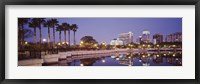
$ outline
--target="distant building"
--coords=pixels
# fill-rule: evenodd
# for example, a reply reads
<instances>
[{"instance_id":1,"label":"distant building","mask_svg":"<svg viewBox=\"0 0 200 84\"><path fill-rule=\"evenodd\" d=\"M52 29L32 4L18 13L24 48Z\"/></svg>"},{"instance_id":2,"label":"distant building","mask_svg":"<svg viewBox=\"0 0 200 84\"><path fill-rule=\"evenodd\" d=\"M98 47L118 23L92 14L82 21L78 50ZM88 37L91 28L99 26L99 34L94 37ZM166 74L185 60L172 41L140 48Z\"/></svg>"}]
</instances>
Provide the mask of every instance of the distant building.
<instances>
[{"instance_id":1,"label":"distant building","mask_svg":"<svg viewBox=\"0 0 200 84\"><path fill-rule=\"evenodd\" d=\"M168 42L182 42L182 33L181 32L177 32L166 36L165 41Z\"/></svg>"},{"instance_id":2,"label":"distant building","mask_svg":"<svg viewBox=\"0 0 200 84\"><path fill-rule=\"evenodd\" d=\"M118 37L117 39L115 39L111 40L110 45L123 45L123 41L121 39L120 41Z\"/></svg>"},{"instance_id":3,"label":"distant building","mask_svg":"<svg viewBox=\"0 0 200 84\"><path fill-rule=\"evenodd\" d=\"M136 40L136 42L137 44L141 44L142 40L142 36L139 36Z\"/></svg>"},{"instance_id":4,"label":"distant building","mask_svg":"<svg viewBox=\"0 0 200 84\"><path fill-rule=\"evenodd\" d=\"M163 41L163 35L159 34L154 34L153 37L153 43L156 44L164 42Z\"/></svg>"},{"instance_id":5,"label":"distant building","mask_svg":"<svg viewBox=\"0 0 200 84\"><path fill-rule=\"evenodd\" d=\"M129 43L133 42L133 33L131 32L127 32L129 33L125 33L119 34L119 40L123 41L123 45L129 44Z\"/></svg>"},{"instance_id":6,"label":"distant building","mask_svg":"<svg viewBox=\"0 0 200 84\"><path fill-rule=\"evenodd\" d=\"M150 43L150 32L146 30L144 30L142 34L143 34L142 37L142 43Z\"/></svg>"}]
</instances>

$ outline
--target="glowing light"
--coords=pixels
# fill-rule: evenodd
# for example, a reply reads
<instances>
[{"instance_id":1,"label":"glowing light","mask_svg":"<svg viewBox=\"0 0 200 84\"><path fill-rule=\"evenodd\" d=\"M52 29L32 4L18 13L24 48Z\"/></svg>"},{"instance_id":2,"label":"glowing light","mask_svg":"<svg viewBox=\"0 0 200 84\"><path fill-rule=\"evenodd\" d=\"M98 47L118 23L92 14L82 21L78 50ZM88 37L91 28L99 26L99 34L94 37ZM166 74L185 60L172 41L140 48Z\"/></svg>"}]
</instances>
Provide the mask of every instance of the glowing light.
<instances>
[{"instance_id":1,"label":"glowing light","mask_svg":"<svg viewBox=\"0 0 200 84\"><path fill-rule=\"evenodd\" d=\"M25 44L28 44L28 42L25 42Z\"/></svg>"},{"instance_id":2,"label":"glowing light","mask_svg":"<svg viewBox=\"0 0 200 84\"><path fill-rule=\"evenodd\" d=\"M60 45L60 43L57 44Z\"/></svg>"},{"instance_id":3,"label":"glowing light","mask_svg":"<svg viewBox=\"0 0 200 84\"><path fill-rule=\"evenodd\" d=\"M119 60L119 58L116 58L116 60Z\"/></svg>"},{"instance_id":4,"label":"glowing light","mask_svg":"<svg viewBox=\"0 0 200 84\"><path fill-rule=\"evenodd\" d=\"M159 57L159 55L156 56Z\"/></svg>"},{"instance_id":5,"label":"glowing light","mask_svg":"<svg viewBox=\"0 0 200 84\"><path fill-rule=\"evenodd\" d=\"M159 45L156 46L159 47Z\"/></svg>"},{"instance_id":6,"label":"glowing light","mask_svg":"<svg viewBox=\"0 0 200 84\"><path fill-rule=\"evenodd\" d=\"M150 54L147 55L150 56Z\"/></svg>"},{"instance_id":7,"label":"glowing light","mask_svg":"<svg viewBox=\"0 0 200 84\"><path fill-rule=\"evenodd\" d=\"M79 43L83 44L85 42L82 41Z\"/></svg>"},{"instance_id":8,"label":"glowing light","mask_svg":"<svg viewBox=\"0 0 200 84\"><path fill-rule=\"evenodd\" d=\"M104 58L102 61L104 64L106 62Z\"/></svg>"},{"instance_id":9,"label":"glowing light","mask_svg":"<svg viewBox=\"0 0 200 84\"><path fill-rule=\"evenodd\" d=\"M44 37L43 42L46 42L46 39Z\"/></svg>"},{"instance_id":10,"label":"glowing light","mask_svg":"<svg viewBox=\"0 0 200 84\"><path fill-rule=\"evenodd\" d=\"M85 66L82 64L80 64L80 66Z\"/></svg>"},{"instance_id":11,"label":"glowing light","mask_svg":"<svg viewBox=\"0 0 200 84\"><path fill-rule=\"evenodd\" d=\"M166 56L166 54L163 55Z\"/></svg>"},{"instance_id":12,"label":"glowing light","mask_svg":"<svg viewBox=\"0 0 200 84\"><path fill-rule=\"evenodd\" d=\"M62 44L65 44L65 42L62 42Z\"/></svg>"},{"instance_id":13,"label":"glowing light","mask_svg":"<svg viewBox=\"0 0 200 84\"><path fill-rule=\"evenodd\" d=\"M94 44L95 47L97 47L97 44Z\"/></svg>"},{"instance_id":14,"label":"glowing light","mask_svg":"<svg viewBox=\"0 0 200 84\"><path fill-rule=\"evenodd\" d=\"M176 56L174 53L173 56Z\"/></svg>"}]
</instances>

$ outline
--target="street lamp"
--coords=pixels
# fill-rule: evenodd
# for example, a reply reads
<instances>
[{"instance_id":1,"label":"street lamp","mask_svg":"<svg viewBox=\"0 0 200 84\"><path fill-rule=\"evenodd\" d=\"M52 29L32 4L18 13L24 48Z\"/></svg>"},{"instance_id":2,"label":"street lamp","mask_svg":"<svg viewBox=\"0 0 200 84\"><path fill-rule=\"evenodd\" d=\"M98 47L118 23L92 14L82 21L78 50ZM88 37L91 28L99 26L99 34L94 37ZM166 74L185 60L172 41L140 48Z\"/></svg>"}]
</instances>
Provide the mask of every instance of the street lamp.
<instances>
[{"instance_id":1,"label":"street lamp","mask_svg":"<svg viewBox=\"0 0 200 84\"><path fill-rule=\"evenodd\" d=\"M43 42L46 42L46 40L47 39L43 38Z\"/></svg>"},{"instance_id":2,"label":"street lamp","mask_svg":"<svg viewBox=\"0 0 200 84\"><path fill-rule=\"evenodd\" d=\"M47 41L44 37L42 41L44 42L45 54L46 56L46 41Z\"/></svg>"},{"instance_id":3,"label":"street lamp","mask_svg":"<svg viewBox=\"0 0 200 84\"><path fill-rule=\"evenodd\" d=\"M25 42L25 44L28 44L28 42Z\"/></svg>"}]
</instances>

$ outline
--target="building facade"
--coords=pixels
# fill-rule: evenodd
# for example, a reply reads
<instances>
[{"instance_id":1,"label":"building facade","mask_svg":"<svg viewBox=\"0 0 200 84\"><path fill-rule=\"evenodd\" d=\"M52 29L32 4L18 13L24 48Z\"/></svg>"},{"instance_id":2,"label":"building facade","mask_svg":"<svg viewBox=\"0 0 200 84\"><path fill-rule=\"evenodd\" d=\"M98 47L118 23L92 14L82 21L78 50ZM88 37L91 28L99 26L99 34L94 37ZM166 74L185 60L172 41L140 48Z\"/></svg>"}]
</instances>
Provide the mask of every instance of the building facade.
<instances>
[{"instance_id":1,"label":"building facade","mask_svg":"<svg viewBox=\"0 0 200 84\"><path fill-rule=\"evenodd\" d=\"M118 38L116 39L111 40L110 45L123 45L123 41Z\"/></svg>"},{"instance_id":2,"label":"building facade","mask_svg":"<svg viewBox=\"0 0 200 84\"><path fill-rule=\"evenodd\" d=\"M164 42L163 41L163 35L159 34L154 34L153 37L153 44L156 44Z\"/></svg>"},{"instance_id":3,"label":"building facade","mask_svg":"<svg viewBox=\"0 0 200 84\"><path fill-rule=\"evenodd\" d=\"M129 43L133 42L133 33L131 32L127 32L129 33L125 33L119 34L119 40L123 41L123 45L129 44Z\"/></svg>"},{"instance_id":4,"label":"building facade","mask_svg":"<svg viewBox=\"0 0 200 84\"><path fill-rule=\"evenodd\" d=\"M165 41L168 42L182 42L182 33L181 32L177 32L166 36Z\"/></svg>"},{"instance_id":5,"label":"building facade","mask_svg":"<svg viewBox=\"0 0 200 84\"><path fill-rule=\"evenodd\" d=\"M136 42L137 44L141 44L142 40L142 36L139 36L136 40Z\"/></svg>"},{"instance_id":6,"label":"building facade","mask_svg":"<svg viewBox=\"0 0 200 84\"><path fill-rule=\"evenodd\" d=\"M141 38L142 42L140 43L150 43L150 32L146 30L145 29L142 33L143 35L142 36L142 40Z\"/></svg>"}]
</instances>

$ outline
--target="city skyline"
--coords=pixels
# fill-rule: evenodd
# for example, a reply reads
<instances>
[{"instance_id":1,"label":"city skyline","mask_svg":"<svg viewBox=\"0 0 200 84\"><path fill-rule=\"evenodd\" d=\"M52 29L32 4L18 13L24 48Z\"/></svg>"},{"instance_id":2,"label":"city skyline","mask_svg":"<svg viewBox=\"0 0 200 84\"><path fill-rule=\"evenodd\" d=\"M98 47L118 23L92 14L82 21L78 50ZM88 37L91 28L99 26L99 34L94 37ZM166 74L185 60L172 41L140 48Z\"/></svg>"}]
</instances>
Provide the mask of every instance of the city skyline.
<instances>
[{"instance_id":1,"label":"city skyline","mask_svg":"<svg viewBox=\"0 0 200 84\"><path fill-rule=\"evenodd\" d=\"M153 35L158 33L163 35L165 39L165 36L176 32L182 32L182 18L57 18L60 24L64 22L66 22L70 24L76 24L78 25L78 29L76 33L76 36L77 44L79 43L81 38L85 36L92 36L100 43L104 42L109 43L110 43L111 40L119 37L119 34L129 32L133 32L133 42L136 42L136 39L140 36L142 36L142 31L146 30L150 31L150 38L152 41ZM42 28L42 38L47 38L48 37L47 28ZM29 38L24 39L29 42L33 42L33 38L31 37ZM60 41L59 40L58 36L58 32L56 32L56 42ZM73 33L71 30L71 43L73 43L73 37L72 39ZM25 29L29 29L33 30L34 29L29 28L28 25L25 25ZM39 33L38 31L37 33L37 41L39 41ZM62 33L62 41L64 41L64 33ZM53 35L52 28L51 30L51 36L52 37L53 37L52 33ZM51 38L51 42L54 40ZM37 32L38 30L38 28L37 27Z\"/></svg>"}]
</instances>

